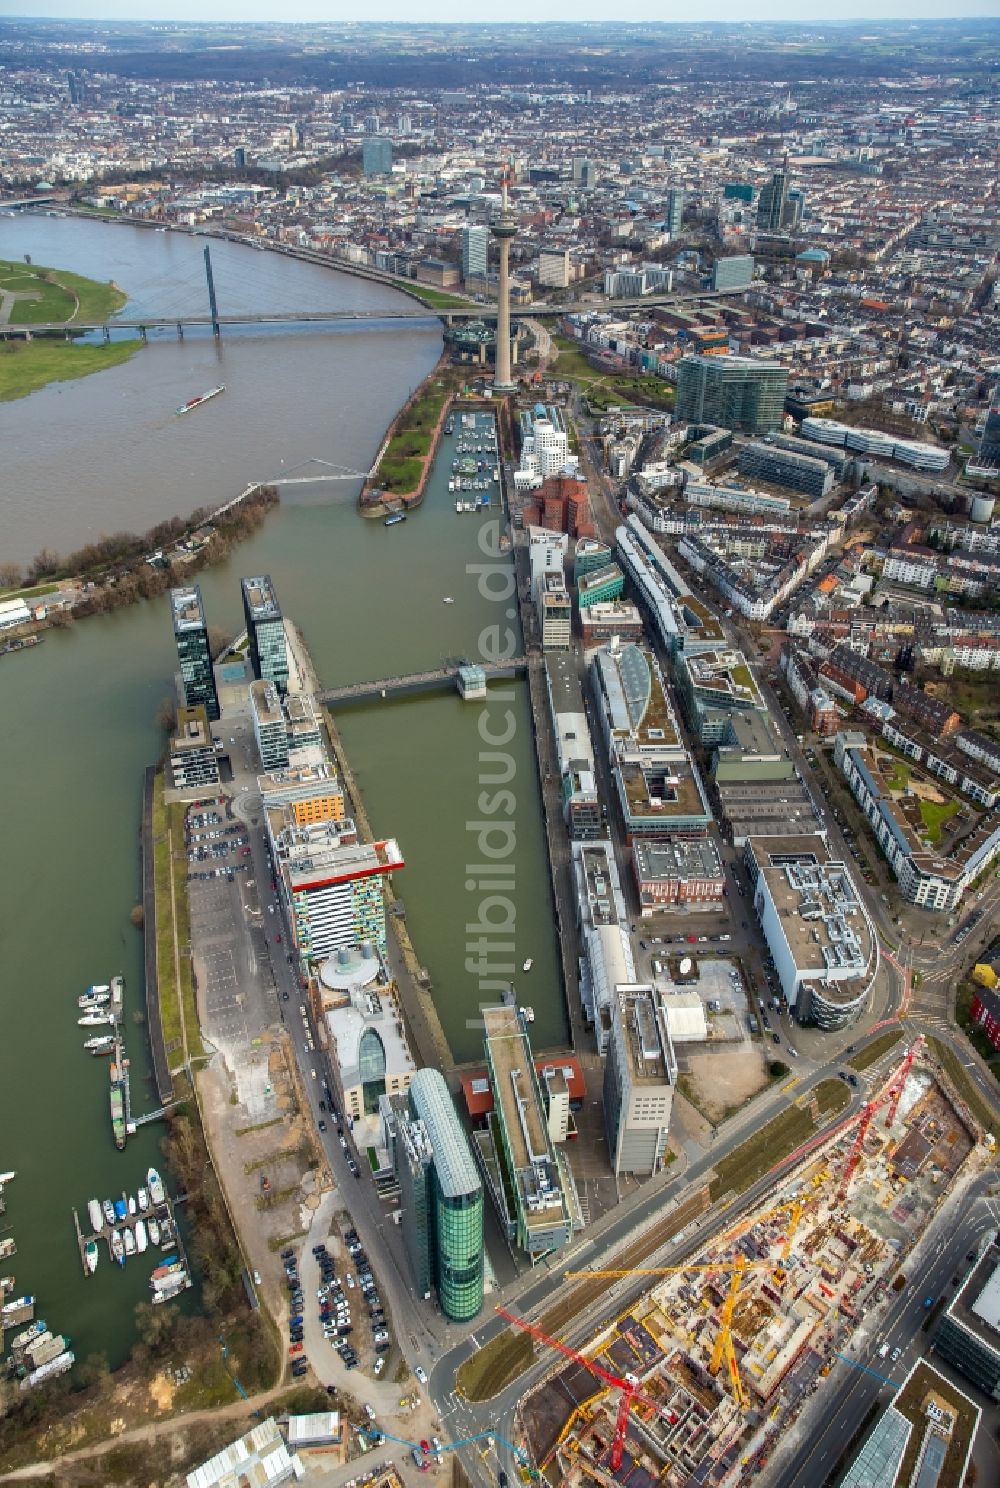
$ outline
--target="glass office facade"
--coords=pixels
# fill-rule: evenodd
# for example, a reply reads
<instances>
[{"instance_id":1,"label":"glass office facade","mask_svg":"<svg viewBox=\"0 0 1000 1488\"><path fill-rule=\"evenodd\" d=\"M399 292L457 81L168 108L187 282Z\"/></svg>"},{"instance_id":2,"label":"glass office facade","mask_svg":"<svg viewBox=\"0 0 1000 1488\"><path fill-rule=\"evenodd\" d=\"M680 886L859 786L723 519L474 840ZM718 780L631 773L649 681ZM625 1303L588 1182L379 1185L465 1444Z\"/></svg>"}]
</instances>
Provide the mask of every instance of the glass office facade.
<instances>
[{"instance_id":1,"label":"glass office facade","mask_svg":"<svg viewBox=\"0 0 1000 1488\"><path fill-rule=\"evenodd\" d=\"M403 1196L403 1236L418 1288L426 1292L433 1277L442 1311L451 1321L466 1321L476 1316L482 1307L484 1291L484 1223L482 1183L466 1136L444 1079L437 1070L418 1070L405 1097L394 1097L391 1104L395 1121L394 1165Z\"/></svg>"},{"instance_id":2,"label":"glass office facade","mask_svg":"<svg viewBox=\"0 0 1000 1488\"><path fill-rule=\"evenodd\" d=\"M173 625L185 705L189 708L204 706L209 720L219 720L220 710L200 588L195 585L170 590Z\"/></svg>"},{"instance_id":3,"label":"glass office facade","mask_svg":"<svg viewBox=\"0 0 1000 1488\"><path fill-rule=\"evenodd\" d=\"M249 641L249 653L254 677L261 680L272 681L282 694L287 691L289 667L283 619L270 576L263 575L251 578L244 578L241 583L245 623Z\"/></svg>"},{"instance_id":4,"label":"glass office facade","mask_svg":"<svg viewBox=\"0 0 1000 1488\"><path fill-rule=\"evenodd\" d=\"M696 355L682 359L678 366L676 419L700 424L707 423L724 428L761 434L778 430L782 424L788 377L787 369L779 364L728 355Z\"/></svg>"},{"instance_id":5,"label":"glass office facade","mask_svg":"<svg viewBox=\"0 0 1000 1488\"><path fill-rule=\"evenodd\" d=\"M483 1193L481 1184L476 1192L448 1195L442 1189L439 1177L435 1171L435 1229L438 1295L442 1310L452 1321L465 1321L475 1316L483 1305Z\"/></svg>"}]
</instances>

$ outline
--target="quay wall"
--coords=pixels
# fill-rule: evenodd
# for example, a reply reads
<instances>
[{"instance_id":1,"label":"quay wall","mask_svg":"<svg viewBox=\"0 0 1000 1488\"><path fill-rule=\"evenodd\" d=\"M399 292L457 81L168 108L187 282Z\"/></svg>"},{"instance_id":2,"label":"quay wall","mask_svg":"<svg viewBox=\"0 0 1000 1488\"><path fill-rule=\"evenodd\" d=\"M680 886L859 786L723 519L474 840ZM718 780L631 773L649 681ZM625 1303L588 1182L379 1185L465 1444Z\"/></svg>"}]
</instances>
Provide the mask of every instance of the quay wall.
<instances>
[{"instance_id":1,"label":"quay wall","mask_svg":"<svg viewBox=\"0 0 1000 1488\"><path fill-rule=\"evenodd\" d=\"M153 802L156 771L156 765L148 765L144 771L141 831L140 835L144 954L144 976L147 1030L157 1091L161 1104L167 1104L173 1097L173 1084L164 1041L159 1000L156 943L156 913L154 879L154 859L152 837Z\"/></svg>"}]
</instances>

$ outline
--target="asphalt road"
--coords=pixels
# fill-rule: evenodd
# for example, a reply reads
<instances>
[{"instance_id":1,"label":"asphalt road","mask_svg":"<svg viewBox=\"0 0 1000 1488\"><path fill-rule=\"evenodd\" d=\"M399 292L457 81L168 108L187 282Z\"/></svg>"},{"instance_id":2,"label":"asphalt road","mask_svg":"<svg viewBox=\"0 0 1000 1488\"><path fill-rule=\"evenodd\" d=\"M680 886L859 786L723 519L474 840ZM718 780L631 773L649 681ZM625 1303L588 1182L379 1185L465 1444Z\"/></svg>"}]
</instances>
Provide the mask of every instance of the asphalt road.
<instances>
[{"instance_id":1,"label":"asphalt road","mask_svg":"<svg viewBox=\"0 0 1000 1488\"><path fill-rule=\"evenodd\" d=\"M815 1431L797 1452L793 1463L777 1470L768 1488L821 1488L861 1425L874 1401L886 1403L917 1361L927 1352L933 1329L926 1334L920 1331L927 1315L923 1300L953 1294L951 1279L957 1269L968 1270L964 1257L997 1228L997 1207L984 1197L986 1187L995 1182L995 1175L986 1174L974 1186L975 1199L963 1205L954 1229L945 1229L912 1269L906 1266L907 1283L878 1326L868 1328L862 1346L850 1350L851 1364L838 1359L804 1418L796 1426L796 1436L808 1430L815 1419ZM888 1344L889 1354L883 1359L878 1350Z\"/></svg>"},{"instance_id":2,"label":"asphalt road","mask_svg":"<svg viewBox=\"0 0 1000 1488\"><path fill-rule=\"evenodd\" d=\"M488 1314L474 1327L452 1328L434 1308L415 1299L398 1232L376 1194L365 1158L357 1180L351 1173L331 1120L321 1138L334 1177L375 1268L400 1346L411 1367L422 1366L431 1376L426 1392L442 1420L442 1437L453 1442L490 1432L496 1447L462 1446L457 1452L473 1484L492 1485L501 1466L514 1478L515 1411L522 1398L553 1365L543 1352L531 1369L492 1402L474 1406L454 1394L455 1373L461 1361L507 1325ZM523 1316L536 1318L563 1285L563 1269L605 1265L625 1240L635 1238L747 1136L822 1080L837 1075L848 1041L861 1047L870 1036L854 1030L814 1037L792 1025L787 1016L779 1023L783 1045L795 1052L794 1089L772 1089L718 1130L709 1151L683 1169L645 1184L587 1231L568 1253L505 1286L502 1300ZM252 826L253 863L261 900L261 923L273 962L278 1011L286 1024L302 1073L307 1102L317 1123L326 1072L314 1031L298 1012L303 992L286 950L292 943L274 895L254 791L253 751L248 722L234 751L240 812ZM895 1014L902 1004L907 968L925 965L936 1008L943 976L950 976L975 945L972 935L961 948L920 947L904 941L898 957L886 962L869 1017L880 1019ZM823 1391L824 1410L835 1412L809 1451L842 1449L882 1384L860 1370L838 1365ZM956 1258L970 1248L973 1218L965 1214L957 1241L929 1261L891 1311L887 1327L909 1347L923 1317L914 1314L911 1293L917 1287L940 1289L950 1277ZM584 1315L563 1336L568 1344L582 1344L644 1289L644 1281L614 1283L603 1306ZM967 1043L953 1035L943 1017L915 1003L907 1029L932 1031L953 1047L985 1095L992 1078L970 1058ZM734 927L726 951L759 960L759 942L750 913L739 913L749 900L728 896ZM766 684L762 681L790 755L808 780L811 776L793 732ZM874 895L865 895L867 907L890 945L899 946L901 936ZM757 1201L775 1181L772 1172L725 1214L727 1224ZM665 1248L657 1263L671 1264L705 1241L688 1233L680 1246ZM720 1226L720 1213L710 1213L700 1221L704 1237ZM827 816L832 844L849 860L847 845ZM739 858L721 844L730 874L739 882ZM844 1117L856 1112L865 1093L863 1080ZM980 933L984 934L991 915L985 914ZM779 1487L807 1481L800 1476ZM613 514L609 499L605 524Z\"/></svg>"}]
</instances>

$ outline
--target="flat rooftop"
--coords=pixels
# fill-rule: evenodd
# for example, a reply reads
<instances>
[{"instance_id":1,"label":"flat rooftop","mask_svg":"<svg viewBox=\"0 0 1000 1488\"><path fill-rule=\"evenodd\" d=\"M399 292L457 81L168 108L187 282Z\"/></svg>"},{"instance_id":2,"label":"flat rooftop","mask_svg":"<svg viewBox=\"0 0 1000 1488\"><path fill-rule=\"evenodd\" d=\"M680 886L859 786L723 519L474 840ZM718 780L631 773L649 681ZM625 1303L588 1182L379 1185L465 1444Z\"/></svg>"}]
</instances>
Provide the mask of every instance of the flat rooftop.
<instances>
[{"instance_id":1,"label":"flat rooftop","mask_svg":"<svg viewBox=\"0 0 1000 1488\"><path fill-rule=\"evenodd\" d=\"M181 752L198 748L215 748L210 729L205 706L183 707L177 710L177 728L170 745L172 752Z\"/></svg>"},{"instance_id":2,"label":"flat rooftop","mask_svg":"<svg viewBox=\"0 0 1000 1488\"><path fill-rule=\"evenodd\" d=\"M612 876L609 866L609 854L604 843L582 843L576 856L583 874L592 921L595 926L610 926L618 924L620 918L616 906L616 890L620 889L617 872ZM617 868L612 857L610 861L611 867Z\"/></svg>"},{"instance_id":3,"label":"flat rooftop","mask_svg":"<svg viewBox=\"0 0 1000 1488\"><path fill-rule=\"evenodd\" d=\"M721 877L722 866L714 843L708 837L655 842L637 839L633 843L633 852L637 873L643 881L657 879L670 881Z\"/></svg>"},{"instance_id":4,"label":"flat rooftop","mask_svg":"<svg viewBox=\"0 0 1000 1488\"><path fill-rule=\"evenodd\" d=\"M252 682L250 689L252 705L260 725L265 727L284 723L284 715L279 694L274 682L266 679L258 679Z\"/></svg>"},{"instance_id":5,"label":"flat rooftop","mask_svg":"<svg viewBox=\"0 0 1000 1488\"><path fill-rule=\"evenodd\" d=\"M257 787L262 796L287 792L294 792L296 799L312 790L322 793L341 790L338 778L329 762L323 761L317 763L275 770L257 776Z\"/></svg>"},{"instance_id":6,"label":"flat rooftop","mask_svg":"<svg viewBox=\"0 0 1000 1488\"><path fill-rule=\"evenodd\" d=\"M288 876L291 892L315 889L359 878L385 874L405 865L397 842L393 839L370 843L361 843L349 840L355 829L351 820L341 822L325 821L303 825L286 825L276 839L280 861Z\"/></svg>"},{"instance_id":7,"label":"flat rooftop","mask_svg":"<svg viewBox=\"0 0 1000 1488\"><path fill-rule=\"evenodd\" d=\"M828 992L831 983L841 984L846 996L851 983L863 975L872 951L871 935L856 890L845 864L831 858L820 860L819 849L807 845L801 855L795 847L789 852L777 845L781 839L769 839L762 845L758 839L750 844L772 900L796 967L802 972L817 971Z\"/></svg>"},{"instance_id":8,"label":"flat rooftop","mask_svg":"<svg viewBox=\"0 0 1000 1488\"><path fill-rule=\"evenodd\" d=\"M742 653L728 648L719 648L684 657L691 681L696 690L718 703L759 709L764 707L758 688Z\"/></svg>"},{"instance_id":9,"label":"flat rooftop","mask_svg":"<svg viewBox=\"0 0 1000 1488\"><path fill-rule=\"evenodd\" d=\"M630 763L618 764L615 768L620 777L630 813L667 821L673 818L684 818L709 815L687 760L676 760L664 765Z\"/></svg>"},{"instance_id":10,"label":"flat rooftop","mask_svg":"<svg viewBox=\"0 0 1000 1488\"><path fill-rule=\"evenodd\" d=\"M757 756L763 758L784 758L784 752L776 737L768 713L754 709L750 711L741 711L734 714L730 723L736 742L732 745L717 746L723 759L729 760L737 752L741 751L746 756ZM789 773L795 768L789 763Z\"/></svg>"},{"instance_id":11,"label":"flat rooftop","mask_svg":"<svg viewBox=\"0 0 1000 1488\"><path fill-rule=\"evenodd\" d=\"M582 689L574 657L559 654L547 653L544 658L544 666L554 714L567 713L575 715L584 713L584 702Z\"/></svg>"},{"instance_id":12,"label":"flat rooftop","mask_svg":"<svg viewBox=\"0 0 1000 1488\"><path fill-rule=\"evenodd\" d=\"M510 1149L520 1208L527 1228L550 1229L557 1210L564 1214L566 1206L539 1092L529 1042L516 1009L509 1006L483 1008L487 1056L493 1075L494 1097Z\"/></svg>"},{"instance_id":13,"label":"flat rooftop","mask_svg":"<svg viewBox=\"0 0 1000 1488\"><path fill-rule=\"evenodd\" d=\"M269 574L241 579L241 586L250 615L254 621L271 620L281 621L281 612L273 585Z\"/></svg>"},{"instance_id":14,"label":"flat rooftop","mask_svg":"<svg viewBox=\"0 0 1000 1488\"><path fill-rule=\"evenodd\" d=\"M616 993L616 1009L623 1027L625 1047L633 1083L637 1085L663 1086L670 1083L671 1060L667 1036L658 1016L658 998L652 987L626 991Z\"/></svg>"},{"instance_id":15,"label":"flat rooftop","mask_svg":"<svg viewBox=\"0 0 1000 1488\"><path fill-rule=\"evenodd\" d=\"M205 618L203 604L199 586L192 585L170 589L170 595L174 632L181 633L191 630L205 628Z\"/></svg>"},{"instance_id":16,"label":"flat rooftop","mask_svg":"<svg viewBox=\"0 0 1000 1488\"><path fill-rule=\"evenodd\" d=\"M735 836L740 838L757 835L780 839L789 835L789 828L800 825L804 834L812 834L818 826L817 816L810 795L804 784L796 779L755 779L732 781L723 779L716 781L723 812Z\"/></svg>"},{"instance_id":17,"label":"flat rooftop","mask_svg":"<svg viewBox=\"0 0 1000 1488\"><path fill-rule=\"evenodd\" d=\"M991 1245L973 1270L948 1309L948 1315L967 1329L996 1353L1000 1355L1000 1247Z\"/></svg>"}]
</instances>

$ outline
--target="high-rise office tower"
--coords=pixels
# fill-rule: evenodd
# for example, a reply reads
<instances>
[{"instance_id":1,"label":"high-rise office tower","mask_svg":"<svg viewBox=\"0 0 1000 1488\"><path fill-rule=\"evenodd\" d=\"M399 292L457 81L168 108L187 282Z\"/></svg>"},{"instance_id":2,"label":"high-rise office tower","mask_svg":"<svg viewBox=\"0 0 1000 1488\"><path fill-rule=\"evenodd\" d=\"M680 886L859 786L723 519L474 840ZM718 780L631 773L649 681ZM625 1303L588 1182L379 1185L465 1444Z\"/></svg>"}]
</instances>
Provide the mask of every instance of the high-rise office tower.
<instances>
[{"instance_id":1,"label":"high-rise office tower","mask_svg":"<svg viewBox=\"0 0 1000 1488\"><path fill-rule=\"evenodd\" d=\"M706 423L726 428L761 434L779 429L782 423L788 373L783 365L746 357L707 355L684 357L678 365L676 419L696 423Z\"/></svg>"},{"instance_id":2,"label":"high-rise office tower","mask_svg":"<svg viewBox=\"0 0 1000 1488\"><path fill-rule=\"evenodd\" d=\"M676 188L670 190L667 195L665 215L665 225L672 238L681 234L685 201L685 191Z\"/></svg>"},{"instance_id":3,"label":"high-rise office tower","mask_svg":"<svg viewBox=\"0 0 1000 1488\"><path fill-rule=\"evenodd\" d=\"M252 671L254 678L273 682L281 693L287 691L289 667L283 619L270 575L241 579L242 598Z\"/></svg>"},{"instance_id":4,"label":"high-rise office tower","mask_svg":"<svg viewBox=\"0 0 1000 1488\"><path fill-rule=\"evenodd\" d=\"M984 423L978 450L977 463L985 467L995 466L1000 467L1000 382L994 389L988 411Z\"/></svg>"},{"instance_id":5,"label":"high-rise office tower","mask_svg":"<svg viewBox=\"0 0 1000 1488\"><path fill-rule=\"evenodd\" d=\"M426 1296L435 1287L442 1311L450 1321L463 1322L475 1317L482 1307L484 1284L483 1187L471 1150L443 1076L432 1068L417 1071L405 1095L391 1097L394 1167L400 1183L403 1238L420 1295Z\"/></svg>"},{"instance_id":6,"label":"high-rise office tower","mask_svg":"<svg viewBox=\"0 0 1000 1488\"><path fill-rule=\"evenodd\" d=\"M787 193L783 213L783 225L794 229L799 225L802 219L805 203L805 192L800 188L790 188Z\"/></svg>"},{"instance_id":7,"label":"high-rise office tower","mask_svg":"<svg viewBox=\"0 0 1000 1488\"><path fill-rule=\"evenodd\" d=\"M616 989L610 1011L611 1035L605 1061L604 1104L610 1158L616 1177L623 1172L655 1176L665 1156L677 1068L662 1000L654 985L637 985Z\"/></svg>"},{"instance_id":8,"label":"high-rise office tower","mask_svg":"<svg viewBox=\"0 0 1000 1488\"><path fill-rule=\"evenodd\" d=\"M498 312L494 388L499 391L511 391L514 387L511 374L510 293L509 278L509 245L517 231L517 223L508 203L508 189L510 178L510 166L505 163L501 173L501 209L499 217L493 222L491 230L499 245L498 300Z\"/></svg>"},{"instance_id":9,"label":"high-rise office tower","mask_svg":"<svg viewBox=\"0 0 1000 1488\"><path fill-rule=\"evenodd\" d=\"M754 260L752 255L729 255L717 258L714 264L711 285L713 291L748 288L752 282L754 269Z\"/></svg>"},{"instance_id":10,"label":"high-rise office tower","mask_svg":"<svg viewBox=\"0 0 1000 1488\"><path fill-rule=\"evenodd\" d=\"M200 588L196 585L173 588L170 595L173 626L182 682L185 707L190 708L204 706L209 720L219 720L220 709Z\"/></svg>"},{"instance_id":11,"label":"high-rise office tower","mask_svg":"<svg viewBox=\"0 0 1000 1488\"><path fill-rule=\"evenodd\" d=\"M758 201L757 218L757 226L761 231L777 232L781 229L786 205L787 181L786 171L782 169L773 173L771 181L762 188Z\"/></svg>"},{"instance_id":12,"label":"high-rise office tower","mask_svg":"<svg viewBox=\"0 0 1000 1488\"><path fill-rule=\"evenodd\" d=\"M488 274L488 258L489 230L487 226L466 224L459 231L463 280L474 278L486 278Z\"/></svg>"},{"instance_id":13,"label":"high-rise office tower","mask_svg":"<svg viewBox=\"0 0 1000 1488\"><path fill-rule=\"evenodd\" d=\"M391 142L387 137L373 136L364 139L362 146L362 167L364 176L389 175L392 170L392 149Z\"/></svg>"}]
</instances>

